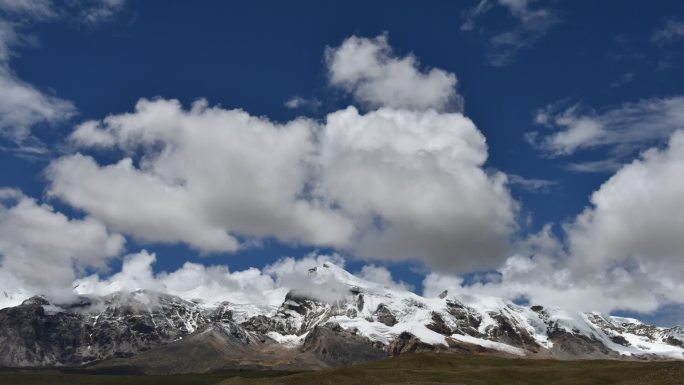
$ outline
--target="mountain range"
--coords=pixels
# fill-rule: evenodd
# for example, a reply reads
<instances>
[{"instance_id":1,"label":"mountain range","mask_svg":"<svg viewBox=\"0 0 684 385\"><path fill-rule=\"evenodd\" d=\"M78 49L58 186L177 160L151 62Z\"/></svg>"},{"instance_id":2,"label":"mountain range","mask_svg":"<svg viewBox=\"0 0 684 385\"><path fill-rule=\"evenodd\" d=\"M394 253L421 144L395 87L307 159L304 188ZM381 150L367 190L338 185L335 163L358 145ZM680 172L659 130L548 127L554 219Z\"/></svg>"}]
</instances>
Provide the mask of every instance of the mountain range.
<instances>
[{"instance_id":1,"label":"mountain range","mask_svg":"<svg viewBox=\"0 0 684 385\"><path fill-rule=\"evenodd\" d=\"M308 270L307 277L315 287L334 286L341 288L339 299L323 301L315 293L289 292L280 306L257 304L211 303L143 290L115 293L103 296L81 296L78 301L67 304L55 304L43 296L31 297L19 305L0 309L0 367L85 366L93 370L151 373L206 372L225 369L268 369L291 370L324 368L363 362L411 352L455 352L531 358L655 360L684 358L684 327L663 328L645 324L635 319L602 314L569 312L560 307L523 306L494 297L452 295L446 290L436 298L427 298L406 290L364 280L327 261Z\"/></svg>"}]
</instances>

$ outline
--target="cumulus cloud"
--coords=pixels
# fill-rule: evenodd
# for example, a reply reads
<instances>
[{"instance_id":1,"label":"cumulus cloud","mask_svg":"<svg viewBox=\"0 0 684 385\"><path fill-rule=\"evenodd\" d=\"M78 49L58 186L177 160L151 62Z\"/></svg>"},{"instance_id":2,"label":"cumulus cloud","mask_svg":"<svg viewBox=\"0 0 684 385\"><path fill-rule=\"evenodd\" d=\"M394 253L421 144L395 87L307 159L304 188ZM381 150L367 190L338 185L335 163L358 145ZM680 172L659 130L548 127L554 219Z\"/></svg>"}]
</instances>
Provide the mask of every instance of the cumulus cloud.
<instances>
[{"instance_id":1,"label":"cumulus cloud","mask_svg":"<svg viewBox=\"0 0 684 385\"><path fill-rule=\"evenodd\" d=\"M684 226L684 218L676 208L684 206L684 180L680 177L684 164L684 131L676 131L665 150L651 149L645 152L641 158L623 167L597 190L591 197L592 206L579 215L575 222L567 226L571 252L575 257L575 263L585 267L608 267L619 263L653 269L661 275L684 274L681 262L684 257L684 241L681 236Z\"/></svg>"},{"instance_id":2,"label":"cumulus cloud","mask_svg":"<svg viewBox=\"0 0 684 385\"><path fill-rule=\"evenodd\" d=\"M629 103L602 112L584 111L577 105L561 110L555 105L549 106L537 113L535 122L553 131L537 131L526 134L528 141L546 154L553 156L569 155L582 150L601 148L608 148L609 158L586 166L576 165L577 171L606 170L598 166L604 165L611 170L618 163L653 145L665 142L675 130L684 128L684 96L673 96L672 97L644 99L637 102Z\"/></svg>"},{"instance_id":3,"label":"cumulus cloud","mask_svg":"<svg viewBox=\"0 0 684 385\"><path fill-rule=\"evenodd\" d=\"M92 157L80 154L65 156L48 166L49 194L91 214L118 231L147 242L186 243L205 252L238 250L243 245L270 236L282 241L336 247L366 258L396 259L419 259L436 268L490 267L504 257L514 224L516 205L507 191L505 175L498 173L488 174L482 169L488 155L484 138L472 122L461 114L384 108L361 115L354 106L328 115L324 124L301 118L281 125L237 111L207 106L206 101L198 101L185 111L176 100L141 100L133 113L109 116L102 121L83 122L71 135L72 141L85 148L122 150L127 156L114 164L100 165Z\"/></svg>"},{"instance_id":4,"label":"cumulus cloud","mask_svg":"<svg viewBox=\"0 0 684 385\"><path fill-rule=\"evenodd\" d=\"M386 268L382 266L378 266L373 264L363 266L360 272L356 274L358 277L370 282L379 283L393 289L398 289L412 291L415 289L409 284L402 281L395 281L392 276L391 272Z\"/></svg>"},{"instance_id":5,"label":"cumulus cloud","mask_svg":"<svg viewBox=\"0 0 684 385\"><path fill-rule=\"evenodd\" d=\"M480 0L477 4L462 14L463 22L460 29L467 32L476 30L476 26L486 14L495 9L505 9L510 17L515 21L510 29L492 34L488 34L488 52L486 60L489 65L498 67L507 65L511 63L520 50L527 49L531 47L547 34L551 28L558 24L561 20L557 11L551 7L539 6L537 0Z\"/></svg>"},{"instance_id":6,"label":"cumulus cloud","mask_svg":"<svg viewBox=\"0 0 684 385\"><path fill-rule=\"evenodd\" d=\"M397 57L389 44L387 35L381 35L372 39L353 36L347 39L338 47L326 49L325 58L328 67L330 84L351 93L356 101L371 108L384 107L423 110L427 109L448 110L460 109L461 105L460 97L456 92L456 75L437 68L422 70L417 58L411 54L404 57Z\"/></svg>"},{"instance_id":7,"label":"cumulus cloud","mask_svg":"<svg viewBox=\"0 0 684 385\"><path fill-rule=\"evenodd\" d=\"M482 168L487 156L485 139L472 122L459 113L441 114L434 111L418 112L385 108L362 115L354 107L329 114L324 133L321 137L319 192L354 219L358 233L353 249L357 256L393 260L418 258L434 268L451 270L490 267L499 262L506 252L508 239L514 226L515 202L510 198L504 174L487 175Z\"/></svg>"},{"instance_id":8,"label":"cumulus cloud","mask_svg":"<svg viewBox=\"0 0 684 385\"><path fill-rule=\"evenodd\" d=\"M607 313L619 310L626 310L646 313L651 312L672 301L681 301L672 294L680 292L684 287L678 281L670 279L661 280L650 272L617 266L601 268L579 270L574 263L576 255L565 255L563 243L553 235L550 226L546 226L538 234L534 234L519 245L519 253L509 257L495 273L486 275L486 278L467 284L461 276L434 272L428 274L423 281L423 291L425 296L436 296L444 290L448 290L450 294L470 298L485 295L509 299L513 301L524 297L530 303L572 311L597 311Z\"/></svg>"},{"instance_id":9,"label":"cumulus cloud","mask_svg":"<svg viewBox=\"0 0 684 385\"><path fill-rule=\"evenodd\" d=\"M345 284L333 274L327 274L320 272L324 264L331 263L339 267L343 267L345 263L344 259L337 254L329 255L319 255L314 253L298 259L290 257L283 258L275 263L267 266L263 269L264 273L268 274L274 277L277 286L287 288L297 295L313 298L330 303L340 300L349 295L349 287Z\"/></svg>"},{"instance_id":10,"label":"cumulus cloud","mask_svg":"<svg viewBox=\"0 0 684 385\"><path fill-rule=\"evenodd\" d=\"M70 136L70 142L83 153L68 154L51 162L45 172L48 197L59 199L88 216L80 221L55 213L66 223L84 223L99 227L107 236L123 244L123 238L106 230L122 233L144 243L184 243L204 253L233 252L271 238L287 243L330 247L365 259L418 260L433 268L448 271L497 267L507 254L509 238L515 229L516 202L510 197L505 174L484 170L488 150L483 136L463 113L441 111L454 100L455 77L440 70L421 71L414 56L395 58L384 37L369 40L354 37L326 53L332 76L346 73L344 51L371 47L373 74L362 74L354 82L353 94L368 84L382 94L383 84L406 74L410 88L424 88L418 100L406 96L400 104L381 96L376 102L389 105L361 114L354 106L329 114L322 123L301 117L281 124L237 110L211 107L201 99L185 110L177 100L141 99L133 111L79 124ZM232 296L236 301L248 301L236 280L239 274L267 286L266 274L279 286L308 293L313 286L299 288L301 265L320 260L285 260L260 272L232 272L221 266L206 267L189 263L174 273L152 274L155 256L144 252L127 257L123 270L110 278L95 276L80 281L80 286L101 293L127 288L144 288L200 296L227 289L243 295L243 299ZM386 269L371 265L361 270L361 275L395 288L406 284L394 282ZM87 257L66 248L64 260L90 267L97 264L80 261ZM344 290L324 281L328 295L316 294L330 301ZM95 255L112 257L122 245L101 251L89 250ZM59 287L80 275L70 268ZM197 287L182 286L187 281L199 282ZM101 159L118 159L105 164ZM31 257L26 262L42 261Z\"/></svg>"},{"instance_id":11,"label":"cumulus cloud","mask_svg":"<svg viewBox=\"0 0 684 385\"><path fill-rule=\"evenodd\" d=\"M487 295L507 299L513 301L524 297L530 303L572 311L596 311L608 313L620 310L647 313L653 312L665 304L673 301L682 302L671 293L681 293L684 288L679 282L671 280L661 281L652 275L619 268L595 272L581 276L575 275L573 271L564 267L554 258L533 256L513 255L498 271L497 279L466 284L461 276L434 272L427 275L423 282L425 296L435 296L447 289L450 294L467 298Z\"/></svg>"},{"instance_id":12,"label":"cumulus cloud","mask_svg":"<svg viewBox=\"0 0 684 385\"><path fill-rule=\"evenodd\" d=\"M131 292L137 290L144 290L154 293L164 293L178 296L188 300L194 300L208 304L214 304L226 301L237 304L258 304L276 306L282 303L288 289L284 287L276 287L274 278L255 268L232 272L224 265L207 266L200 264L187 262L180 268L172 272L153 273L153 265L156 261L156 255L143 250L134 254L127 255L124 259L121 271L104 279L96 274L78 280L73 284L77 293L85 295L106 295L119 292Z\"/></svg>"},{"instance_id":13,"label":"cumulus cloud","mask_svg":"<svg viewBox=\"0 0 684 385\"><path fill-rule=\"evenodd\" d=\"M137 165L128 157L115 164L100 166L93 158L77 154L62 158L51 164L47 172L50 182L49 193L99 218L116 230L150 242L185 242L202 251L234 251L240 248L241 239L275 237L284 241L330 246L344 245L351 236L353 225L349 220L314 197L307 197L307 186L312 169L311 158L314 151L315 122L305 119L298 119L283 125L249 115L242 111L208 107L204 101L196 102L189 111L183 110L179 102L171 100L141 100L133 113L110 116L102 122L87 122L76 129L72 137L75 142L84 146L115 147L131 152L142 151L141 161Z\"/></svg>"},{"instance_id":14,"label":"cumulus cloud","mask_svg":"<svg viewBox=\"0 0 684 385\"><path fill-rule=\"evenodd\" d=\"M236 304L252 304L270 306L278 306L282 304L288 292L332 303L349 295L349 286L345 285L337 269L344 267L345 260L337 254L327 255L312 253L299 258L284 257L262 269L250 268L240 271L231 271L227 265L206 266L198 263L187 262L176 271L155 273L153 267L157 256L144 250L139 252L125 256L120 271L106 278L95 274L75 280L73 287L78 294L102 296L120 292L131 292L139 290L147 290L152 296L156 293L164 293L210 305L225 302ZM389 287L403 289L407 288L406 284L394 281L389 271L384 268L373 265L365 265L357 276L368 281L383 284ZM330 271L323 266L329 265Z\"/></svg>"},{"instance_id":15,"label":"cumulus cloud","mask_svg":"<svg viewBox=\"0 0 684 385\"><path fill-rule=\"evenodd\" d=\"M0 285L4 291L11 293L19 288L28 293L47 295L57 300L67 300L72 297L71 284L79 272L86 268L105 268L108 261L120 253L125 242L122 236L108 232L104 225L91 217L80 219L71 219L46 204L41 204L17 190L9 189L0 189L0 272L0 276L11 276L11 281L3 279Z\"/></svg>"},{"instance_id":16,"label":"cumulus cloud","mask_svg":"<svg viewBox=\"0 0 684 385\"><path fill-rule=\"evenodd\" d=\"M591 205L575 218L563 226L564 240L557 239L549 225L517 246L518 253L510 258L498 269L494 279L466 285L461 277L442 273L432 273L424 280L424 292L428 295L435 295L445 289L455 294L486 294L512 299L523 297L534 303L583 311L596 310L606 312L625 310L647 313L669 306L684 304L681 294L684 290L680 277L684 274L682 264L684 245L681 235L684 231L684 218L678 208L684 205L684 184L680 175L684 165L684 132L678 130L672 136L666 149L651 148L638 159L620 169L591 196Z\"/></svg>"}]
</instances>

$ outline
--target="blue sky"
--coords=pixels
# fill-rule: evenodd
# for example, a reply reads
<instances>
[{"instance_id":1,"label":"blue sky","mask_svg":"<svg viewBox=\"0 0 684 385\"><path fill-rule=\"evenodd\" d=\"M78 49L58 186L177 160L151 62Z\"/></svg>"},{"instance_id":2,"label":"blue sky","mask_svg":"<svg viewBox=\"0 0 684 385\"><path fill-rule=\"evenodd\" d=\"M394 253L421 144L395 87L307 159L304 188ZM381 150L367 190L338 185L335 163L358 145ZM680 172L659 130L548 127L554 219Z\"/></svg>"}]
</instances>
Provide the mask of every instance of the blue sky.
<instances>
[{"instance_id":1,"label":"blue sky","mask_svg":"<svg viewBox=\"0 0 684 385\"><path fill-rule=\"evenodd\" d=\"M2 84L13 82L41 94L62 116L49 116L37 109L18 119L1 118L0 187L19 189L22 197L51 205L54 210L76 220L88 217L102 223L109 234L122 234L126 243L120 250L103 252L103 262L84 264L73 273L77 277L95 271L104 277L119 270L124 255L144 249L156 253L155 271L175 271L187 261L208 265L227 264L232 271L272 264L284 256L300 258L312 252L343 254L349 270L358 271L369 262L389 269L395 279L422 291L427 273L463 278L489 294L530 297L517 283L495 282L474 273L484 271L500 273L515 265L507 256L520 253L537 263L536 252L553 261L552 272L569 271L582 276L590 287L607 285L587 278L618 268L649 296L635 305L613 292L600 294L610 298L600 310L633 314L644 313L660 323L681 322L681 284L656 289L651 283L661 271L681 271L684 255L675 235L683 221L676 205L679 185L660 188L660 182L683 176L676 166L654 160L643 165L675 172L652 181L639 179L658 191L633 198L619 192L640 180L628 180L634 169L623 169L649 148L661 149L664 157L673 158L674 145L667 146L674 131L684 128L681 97L684 80L684 7L678 1L636 2L505 1L417 2L278 2L88 1L59 9L49 1L0 2L1 20L13 34L0 35L8 54L2 61ZM456 76L450 105L436 108L440 114L463 113L486 139L486 163L476 166L494 183L495 174L505 175L512 222L506 234L511 246L492 263L477 266L438 257L391 258L349 247L273 233L237 237L244 244L236 251L202 251L190 240L136 234L135 226L125 227L133 218L116 220L78 200L86 194L70 186L59 191L49 169L57 160L82 152L103 167L130 155L137 168L156 150L120 147L114 150L76 145L68 138L81 123L133 112L139 99L178 100L186 111L199 98L227 110L237 109L282 125L304 116L325 126L328 116L353 104L362 116L382 107L403 109L386 101L368 102L355 93L362 85L334 84L326 49L337 50L353 36L376 44L383 39L391 49L390 60L416 57L415 71L425 74L434 69ZM622 203L648 211L650 199L672 205L655 209L672 216L653 220L670 230L642 239L640 245L665 244L665 248L622 244L621 232L605 225L641 217L612 210ZM21 102L0 99L0 112L7 117ZM651 221L623 230L628 234L654 228ZM3 246L4 264L9 267L16 247ZM622 176L611 191L600 189L616 172ZM556 245L552 251L530 242L536 236ZM392 226L391 214L374 213L385 226ZM74 258L82 252L68 251L64 263L79 265ZM612 241L604 257L589 254ZM597 204L589 199L598 190L604 191ZM344 206L344 196L328 204ZM614 291L620 291L618 281L610 281ZM583 219L578 216L588 207L591 212ZM470 258L456 252L458 261ZM581 304L579 296L567 301ZM560 294L563 285L553 283Z\"/></svg>"}]
</instances>

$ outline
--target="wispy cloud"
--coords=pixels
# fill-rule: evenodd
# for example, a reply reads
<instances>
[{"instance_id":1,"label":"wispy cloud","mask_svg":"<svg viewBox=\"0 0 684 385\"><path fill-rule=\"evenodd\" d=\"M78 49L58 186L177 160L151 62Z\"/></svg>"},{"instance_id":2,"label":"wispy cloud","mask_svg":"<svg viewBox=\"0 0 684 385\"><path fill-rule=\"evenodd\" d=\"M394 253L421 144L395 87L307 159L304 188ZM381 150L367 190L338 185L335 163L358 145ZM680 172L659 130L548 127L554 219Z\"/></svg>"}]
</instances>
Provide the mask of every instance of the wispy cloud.
<instances>
[{"instance_id":1,"label":"wispy cloud","mask_svg":"<svg viewBox=\"0 0 684 385\"><path fill-rule=\"evenodd\" d=\"M619 79L611 83L610 86L611 88L615 88L623 86L633 82L636 77L636 73L631 71L622 74Z\"/></svg>"},{"instance_id":2,"label":"wispy cloud","mask_svg":"<svg viewBox=\"0 0 684 385\"><path fill-rule=\"evenodd\" d=\"M559 186L559 184L557 181L544 179L528 178L515 174L507 174L508 181L510 185L516 186L530 192L541 193L550 193L551 191Z\"/></svg>"},{"instance_id":3,"label":"wispy cloud","mask_svg":"<svg viewBox=\"0 0 684 385\"><path fill-rule=\"evenodd\" d=\"M678 20L670 19L665 22L662 27L655 30L651 36L651 41L660 46L666 46L671 44L679 40L684 40L684 22Z\"/></svg>"},{"instance_id":4,"label":"wispy cloud","mask_svg":"<svg viewBox=\"0 0 684 385\"><path fill-rule=\"evenodd\" d=\"M684 41L684 22L673 19L669 19L664 22L662 26L654 31L651 36L650 42L658 46L662 55L658 60L656 64L656 69L661 71L670 69L674 67L676 61L675 57L678 52L673 49L674 44L679 42Z\"/></svg>"},{"instance_id":5,"label":"wispy cloud","mask_svg":"<svg viewBox=\"0 0 684 385\"><path fill-rule=\"evenodd\" d=\"M561 21L558 11L548 7L535 5L536 0L480 0L478 4L464 12L462 16L463 20L461 31L474 31L476 26L487 13L496 8L503 8L514 21L512 26L507 30L492 33L486 32L489 28L483 28L485 35L489 35L487 43L489 47L486 60L489 65L498 67L507 65L513 61L518 52L531 47L547 34L551 28Z\"/></svg>"},{"instance_id":6,"label":"wispy cloud","mask_svg":"<svg viewBox=\"0 0 684 385\"><path fill-rule=\"evenodd\" d=\"M684 96L645 99L635 102L626 104L600 112L584 109L579 104L563 109L557 104L550 105L538 112L534 122L548 130L529 132L525 135L528 142L548 156L563 156L570 155L582 150L602 148L607 150L605 159L584 163L571 164L570 169L583 172L614 171L620 163L635 157L637 153L651 146L665 143L673 132L684 127Z\"/></svg>"},{"instance_id":7,"label":"wispy cloud","mask_svg":"<svg viewBox=\"0 0 684 385\"><path fill-rule=\"evenodd\" d=\"M16 48L33 39L29 27L34 24L55 21L73 20L91 25L104 21L110 18L124 6L124 0L85 0L57 4L50 0L0 0L0 90L0 135L19 144L31 137L31 128L40 124L53 124L63 122L72 117L77 111L73 103L46 92L38 87L19 78L11 67L11 58Z\"/></svg>"},{"instance_id":8,"label":"wispy cloud","mask_svg":"<svg viewBox=\"0 0 684 385\"><path fill-rule=\"evenodd\" d=\"M284 106L290 109L302 109L316 110L320 107L322 103L316 98L306 98L299 96L295 96L285 101Z\"/></svg>"}]
</instances>

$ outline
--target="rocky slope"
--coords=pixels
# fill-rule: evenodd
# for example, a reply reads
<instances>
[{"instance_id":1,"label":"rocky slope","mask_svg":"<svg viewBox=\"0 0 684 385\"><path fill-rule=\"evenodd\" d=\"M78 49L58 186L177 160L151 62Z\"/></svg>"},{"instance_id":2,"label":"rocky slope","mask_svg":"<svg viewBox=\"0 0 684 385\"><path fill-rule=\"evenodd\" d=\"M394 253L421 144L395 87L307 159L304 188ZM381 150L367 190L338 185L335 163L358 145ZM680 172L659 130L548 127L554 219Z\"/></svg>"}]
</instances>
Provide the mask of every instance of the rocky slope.
<instances>
[{"instance_id":1,"label":"rocky slope","mask_svg":"<svg viewBox=\"0 0 684 385\"><path fill-rule=\"evenodd\" d=\"M209 306L171 296L141 291L116 294L100 298L83 297L79 303L64 305L51 304L43 297L33 297L16 306L0 309L0 366L34 366L79 365L99 362L98 366L124 366L157 373L204 371L229 368L266 368L289 369L329 367L376 359L386 356L419 351L473 352L506 355L567 358L660 359L684 359L684 329L678 327L667 329L644 324L634 319L608 316L596 313L572 313L555 308L519 306L497 298L485 297L456 297L445 291L437 298L425 298L408 291L394 289L360 279L329 262L309 270L309 279L320 286L332 283L346 287L347 295L330 304L290 292L278 308L249 304L220 303Z\"/></svg>"}]
</instances>

